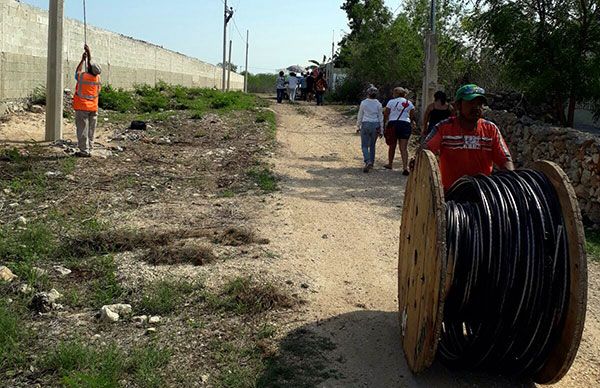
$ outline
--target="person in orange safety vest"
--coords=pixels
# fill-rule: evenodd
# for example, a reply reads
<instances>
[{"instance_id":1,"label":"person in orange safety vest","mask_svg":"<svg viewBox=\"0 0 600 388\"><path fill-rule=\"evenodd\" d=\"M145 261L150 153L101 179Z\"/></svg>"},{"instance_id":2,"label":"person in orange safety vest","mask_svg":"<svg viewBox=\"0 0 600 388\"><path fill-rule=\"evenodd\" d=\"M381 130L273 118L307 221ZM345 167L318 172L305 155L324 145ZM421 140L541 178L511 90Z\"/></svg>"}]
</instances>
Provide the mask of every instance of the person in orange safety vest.
<instances>
[{"instance_id":1,"label":"person in orange safety vest","mask_svg":"<svg viewBox=\"0 0 600 388\"><path fill-rule=\"evenodd\" d=\"M79 157L90 157L93 146L95 130L97 122L98 102L101 88L100 79L101 68L98 64L92 63L92 59L90 50L86 43L82 58L76 70L75 78L77 82L76 89L73 98L73 107L75 111L75 117L77 132L78 146L79 150L75 155ZM87 60L87 68L84 72L83 65Z\"/></svg>"}]
</instances>

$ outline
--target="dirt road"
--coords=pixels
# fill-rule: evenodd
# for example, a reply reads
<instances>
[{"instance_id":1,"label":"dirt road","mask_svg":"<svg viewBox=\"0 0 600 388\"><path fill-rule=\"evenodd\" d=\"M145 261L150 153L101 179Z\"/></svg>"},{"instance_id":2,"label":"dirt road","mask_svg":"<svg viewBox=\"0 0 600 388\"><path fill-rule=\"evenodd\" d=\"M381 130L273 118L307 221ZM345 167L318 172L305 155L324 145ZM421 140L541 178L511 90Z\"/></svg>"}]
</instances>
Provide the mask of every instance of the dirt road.
<instances>
[{"instance_id":1,"label":"dirt road","mask_svg":"<svg viewBox=\"0 0 600 388\"><path fill-rule=\"evenodd\" d=\"M345 117L333 107L296 106L274 105L278 118L278 140L281 146L275 161L275 171L282 179L281 190L268 206L270 215L263 220L262 231L271 241L271 247L282 259L273 264L273 271L295 278L303 279L311 292L304 316L300 317L300 325L330 339L337 347L324 355L331 367L339 372L339 377L322 382L322 386L363 386L376 387L419 386L426 387L489 386L502 387L527 386L501 378L453 372L438 364L422 376L414 377L406 365L399 341L396 291L398 232L406 178L397 170L389 171L381 169L386 151L384 143L380 142L374 171L365 175L360 169L362 162L359 137L354 134L354 118ZM597 318L599 286L598 265L591 267L590 282L590 303L595 310L589 312L585 339L577 361L570 373L558 386L592 386L600 382L598 348L600 323Z\"/></svg>"}]
</instances>

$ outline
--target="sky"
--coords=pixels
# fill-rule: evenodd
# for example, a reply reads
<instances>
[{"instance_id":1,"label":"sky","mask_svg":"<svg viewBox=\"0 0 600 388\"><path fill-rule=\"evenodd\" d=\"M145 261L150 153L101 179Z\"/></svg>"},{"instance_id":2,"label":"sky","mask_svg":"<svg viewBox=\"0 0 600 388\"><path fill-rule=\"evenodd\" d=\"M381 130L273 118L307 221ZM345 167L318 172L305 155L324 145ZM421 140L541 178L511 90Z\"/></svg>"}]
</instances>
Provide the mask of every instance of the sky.
<instances>
[{"instance_id":1,"label":"sky","mask_svg":"<svg viewBox=\"0 0 600 388\"><path fill-rule=\"evenodd\" d=\"M245 48L246 30L250 30L249 72L254 73L274 72L294 64L306 65L310 59L322 60L323 55L331 56L331 47L334 36L336 44L348 30L345 12L339 8L343 0L308 0L298 1L276 0L228 0L228 5L235 9L234 22L230 22L228 38L233 41L232 62L239 66L239 71L243 70L245 59ZM214 64L222 62L224 0L86 0L88 24L156 44L202 60ZM65 17L83 21L83 0L65 0ZM21 0L21 2L48 10L49 0ZM401 0L385 0L392 12L401 5Z\"/></svg>"}]
</instances>

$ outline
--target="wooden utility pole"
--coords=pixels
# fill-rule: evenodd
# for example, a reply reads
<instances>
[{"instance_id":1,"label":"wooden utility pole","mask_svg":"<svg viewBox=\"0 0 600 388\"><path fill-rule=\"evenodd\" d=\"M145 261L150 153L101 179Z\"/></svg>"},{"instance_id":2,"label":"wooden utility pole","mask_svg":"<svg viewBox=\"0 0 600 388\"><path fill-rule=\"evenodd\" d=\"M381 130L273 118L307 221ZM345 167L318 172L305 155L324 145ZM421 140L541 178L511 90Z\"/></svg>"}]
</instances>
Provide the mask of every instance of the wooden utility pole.
<instances>
[{"instance_id":1,"label":"wooden utility pole","mask_svg":"<svg viewBox=\"0 0 600 388\"><path fill-rule=\"evenodd\" d=\"M232 45L232 40L230 40L229 43L229 55L227 65L228 72L227 73L227 91L231 90L230 89L231 69L231 65Z\"/></svg>"},{"instance_id":2,"label":"wooden utility pole","mask_svg":"<svg viewBox=\"0 0 600 388\"><path fill-rule=\"evenodd\" d=\"M46 99L46 120L45 141L55 141L62 138L63 97L63 76L62 72L63 56L63 32L64 10L64 0L50 0L49 7L49 14L48 37L47 70Z\"/></svg>"},{"instance_id":3,"label":"wooden utility pole","mask_svg":"<svg viewBox=\"0 0 600 388\"><path fill-rule=\"evenodd\" d=\"M438 86L438 68L437 41L435 27L435 0L431 0L430 17L430 21L429 30L426 35L425 40L425 53L424 74L421 101L421 124L423 121L426 108L433 100L433 96Z\"/></svg>"},{"instance_id":4,"label":"wooden utility pole","mask_svg":"<svg viewBox=\"0 0 600 388\"><path fill-rule=\"evenodd\" d=\"M249 43L249 30L247 30L246 47L245 69L244 84L244 92L248 93L248 86L247 88L248 78L248 63Z\"/></svg>"}]
</instances>

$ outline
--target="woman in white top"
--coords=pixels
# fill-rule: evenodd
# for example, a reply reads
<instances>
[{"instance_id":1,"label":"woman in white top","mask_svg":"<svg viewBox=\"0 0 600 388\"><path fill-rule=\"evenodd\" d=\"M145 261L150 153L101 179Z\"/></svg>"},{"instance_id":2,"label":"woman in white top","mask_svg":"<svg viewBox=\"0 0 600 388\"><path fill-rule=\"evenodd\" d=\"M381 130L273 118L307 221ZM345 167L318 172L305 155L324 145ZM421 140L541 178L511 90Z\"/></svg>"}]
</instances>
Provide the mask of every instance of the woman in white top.
<instances>
[{"instance_id":1,"label":"woman in white top","mask_svg":"<svg viewBox=\"0 0 600 388\"><path fill-rule=\"evenodd\" d=\"M291 72L288 79L288 93L290 102L294 102L295 100L297 87L299 83L299 81L294 72Z\"/></svg>"},{"instance_id":2,"label":"woman in white top","mask_svg":"<svg viewBox=\"0 0 600 388\"><path fill-rule=\"evenodd\" d=\"M361 145L364 161L363 172L367 173L373 166L375 158L375 149L377 137L383 137L383 120L382 105L377 99L378 89L372 86L367 91L368 98L361 102L358 114L357 125L360 130L361 138Z\"/></svg>"},{"instance_id":3,"label":"woman in white top","mask_svg":"<svg viewBox=\"0 0 600 388\"><path fill-rule=\"evenodd\" d=\"M407 90L397 86L393 91L394 98L388 102L384 111L384 119L386 123L385 132L386 142L389 146L388 157L388 164L383 167L391 170L395 154L396 143L400 149L403 165L403 175L409 175L408 164L408 142L412 131L412 127L416 125L415 112L413 103L406 98Z\"/></svg>"}]
</instances>

